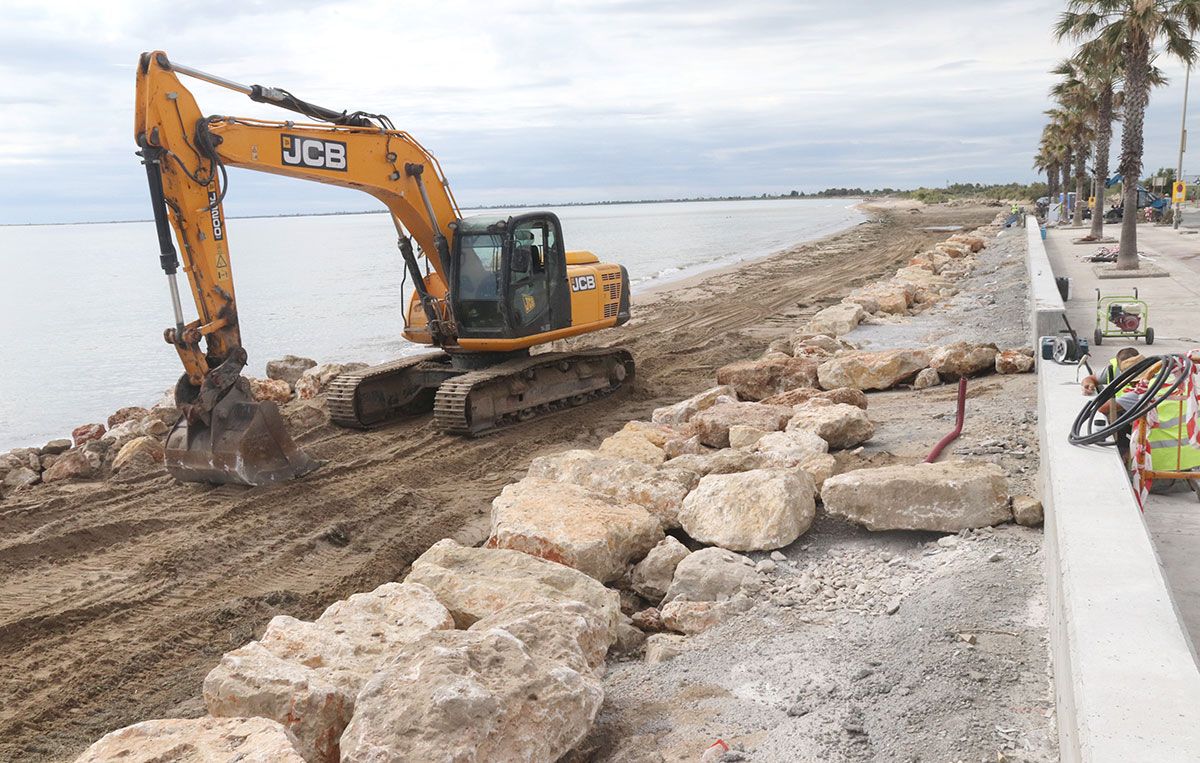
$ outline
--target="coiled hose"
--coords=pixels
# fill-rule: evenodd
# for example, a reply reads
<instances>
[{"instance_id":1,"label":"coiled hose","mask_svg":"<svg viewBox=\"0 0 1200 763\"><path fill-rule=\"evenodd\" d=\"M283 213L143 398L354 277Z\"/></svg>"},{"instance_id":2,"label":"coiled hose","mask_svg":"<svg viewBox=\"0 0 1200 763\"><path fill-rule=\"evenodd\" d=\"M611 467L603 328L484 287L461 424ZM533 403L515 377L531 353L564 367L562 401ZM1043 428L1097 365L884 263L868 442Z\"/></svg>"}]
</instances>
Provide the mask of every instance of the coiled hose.
<instances>
[{"instance_id":1,"label":"coiled hose","mask_svg":"<svg viewBox=\"0 0 1200 763\"><path fill-rule=\"evenodd\" d=\"M1111 446L1116 444L1116 433L1145 415L1166 400L1180 388L1192 374L1193 362L1187 354L1170 354L1144 358L1119 375L1084 406L1074 421L1068 440L1073 445L1094 445ZM1096 428L1095 420L1104 404L1116 398L1125 387L1155 365L1160 364L1159 368L1136 404L1103 426ZM1177 366L1181 367L1182 371L1172 385L1166 386Z\"/></svg>"}]
</instances>

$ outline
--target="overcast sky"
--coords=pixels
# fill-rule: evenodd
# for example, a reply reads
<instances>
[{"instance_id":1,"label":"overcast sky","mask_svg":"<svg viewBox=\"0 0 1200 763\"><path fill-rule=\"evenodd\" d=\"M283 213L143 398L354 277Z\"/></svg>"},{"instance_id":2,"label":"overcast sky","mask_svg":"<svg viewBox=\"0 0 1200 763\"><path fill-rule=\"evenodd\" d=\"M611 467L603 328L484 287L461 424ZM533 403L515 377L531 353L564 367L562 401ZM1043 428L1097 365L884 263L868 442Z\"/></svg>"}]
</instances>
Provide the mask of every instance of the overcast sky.
<instances>
[{"instance_id":1,"label":"overcast sky","mask_svg":"<svg viewBox=\"0 0 1200 763\"><path fill-rule=\"evenodd\" d=\"M1032 181L1031 158L1048 104L1049 68L1069 50L1053 41L1049 27L1066 2L1039 0L857 0L663 0L462 2L193 0L76 3L5 0L0 9L0 223L149 218L144 172L133 155L134 65L141 50L162 49L179 62L245 83L279 86L320 105L385 113L437 155L463 206L818 190L830 186L911 187L957 181ZM380 204L357 192L232 169L226 213L232 215L372 209ZM1155 92L1148 115L1146 164L1174 165L1183 87L1182 67L1162 61L1172 86ZM205 112L287 119L286 113L197 81L192 89ZM1200 170L1200 156L1184 165Z\"/></svg>"}]
</instances>

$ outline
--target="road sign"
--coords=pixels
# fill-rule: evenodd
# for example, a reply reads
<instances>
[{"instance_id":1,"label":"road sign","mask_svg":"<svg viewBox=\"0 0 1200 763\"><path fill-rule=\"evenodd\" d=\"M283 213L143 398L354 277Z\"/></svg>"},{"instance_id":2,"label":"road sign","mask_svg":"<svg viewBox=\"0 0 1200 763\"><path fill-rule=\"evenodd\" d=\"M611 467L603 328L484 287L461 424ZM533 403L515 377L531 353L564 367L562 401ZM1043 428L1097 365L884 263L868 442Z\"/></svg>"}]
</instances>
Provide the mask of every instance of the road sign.
<instances>
[{"instance_id":1,"label":"road sign","mask_svg":"<svg viewBox=\"0 0 1200 763\"><path fill-rule=\"evenodd\" d=\"M1183 181L1175 181L1173 185L1172 194L1172 199L1173 203L1183 203L1186 199L1186 183Z\"/></svg>"},{"instance_id":2,"label":"road sign","mask_svg":"<svg viewBox=\"0 0 1200 763\"><path fill-rule=\"evenodd\" d=\"M1095 207L1095 198L1094 196L1090 196L1088 200L1088 208L1090 209L1094 209Z\"/></svg>"}]
</instances>

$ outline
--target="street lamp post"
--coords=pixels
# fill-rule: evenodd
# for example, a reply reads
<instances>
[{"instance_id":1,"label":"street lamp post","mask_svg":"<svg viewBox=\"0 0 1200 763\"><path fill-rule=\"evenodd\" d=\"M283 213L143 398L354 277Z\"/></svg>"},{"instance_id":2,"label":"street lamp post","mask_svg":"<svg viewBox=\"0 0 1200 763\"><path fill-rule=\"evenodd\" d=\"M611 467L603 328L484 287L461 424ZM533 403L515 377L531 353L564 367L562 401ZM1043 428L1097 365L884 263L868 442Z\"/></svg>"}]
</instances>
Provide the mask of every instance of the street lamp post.
<instances>
[{"instance_id":1,"label":"street lamp post","mask_svg":"<svg viewBox=\"0 0 1200 763\"><path fill-rule=\"evenodd\" d=\"M1182 180L1183 155L1186 148L1186 118L1191 66L1189 62L1185 78L1185 85L1181 123L1180 143L1175 178L1177 182ZM1173 228L1178 229L1181 223L1182 207L1182 202L1176 200L1173 218Z\"/></svg>"}]
</instances>

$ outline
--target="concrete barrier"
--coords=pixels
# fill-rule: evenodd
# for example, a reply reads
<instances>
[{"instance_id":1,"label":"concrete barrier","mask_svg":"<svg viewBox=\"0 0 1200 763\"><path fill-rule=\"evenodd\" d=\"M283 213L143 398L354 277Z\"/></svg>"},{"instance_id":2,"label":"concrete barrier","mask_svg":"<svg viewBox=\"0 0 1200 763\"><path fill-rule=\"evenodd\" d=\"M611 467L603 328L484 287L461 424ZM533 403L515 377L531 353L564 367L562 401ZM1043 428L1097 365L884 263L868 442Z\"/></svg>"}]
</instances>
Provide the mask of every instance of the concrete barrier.
<instances>
[{"instance_id":1,"label":"concrete barrier","mask_svg":"<svg viewBox=\"0 0 1200 763\"><path fill-rule=\"evenodd\" d=\"M1025 228L1027 233L1027 254L1026 261L1030 284L1030 315L1031 343L1036 355L1040 360L1040 337L1056 334L1065 327L1064 318L1066 313L1064 303L1056 284L1054 274L1041 235L1037 219L1027 215Z\"/></svg>"},{"instance_id":2,"label":"concrete barrier","mask_svg":"<svg viewBox=\"0 0 1200 763\"><path fill-rule=\"evenodd\" d=\"M1073 420L1084 403L1076 379L1076 367L1039 362L1039 395L1040 485L1045 514L1045 542L1051 621L1051 641L1061 761L1195 761L1200 759L1200 671L1124 469L1114 448L1074 447L1066 441Z\"/></svg>"}]
</instances>

